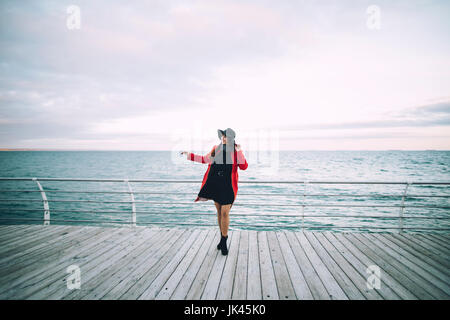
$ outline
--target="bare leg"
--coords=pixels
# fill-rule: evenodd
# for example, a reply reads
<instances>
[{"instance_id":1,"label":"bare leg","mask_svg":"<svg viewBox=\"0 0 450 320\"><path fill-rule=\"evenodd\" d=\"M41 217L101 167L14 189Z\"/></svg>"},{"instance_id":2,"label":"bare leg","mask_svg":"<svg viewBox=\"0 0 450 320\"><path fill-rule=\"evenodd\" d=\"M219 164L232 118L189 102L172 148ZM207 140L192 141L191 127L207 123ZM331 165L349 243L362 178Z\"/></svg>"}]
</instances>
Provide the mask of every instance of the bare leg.
<instances>
[{"instance_id":1,"label":"bare leg","mask_svg":"<svg viewBox=\"0 0 450 320\"><path fill-rule=\"evenodd\" d=\"M221 208L221 220L222 228L221 228L223 236L225 236L226 237L228 233L229 223L229 213L232 205L230 204L226 205L222 205Z\"/></svg>"},{"instance_id":2,"label":"bare leg","mask_svg":"<svg viewBox=\"0 0 450 320\"><path fill-rule=\"evenodd\" d=\"M215 205L217 210L218 223L219 229L221 233L222 236L222 228L221 223L222 219L221 218L221 204L217 203L219 202L214 202Z\"/></svg>"}]
</instances>

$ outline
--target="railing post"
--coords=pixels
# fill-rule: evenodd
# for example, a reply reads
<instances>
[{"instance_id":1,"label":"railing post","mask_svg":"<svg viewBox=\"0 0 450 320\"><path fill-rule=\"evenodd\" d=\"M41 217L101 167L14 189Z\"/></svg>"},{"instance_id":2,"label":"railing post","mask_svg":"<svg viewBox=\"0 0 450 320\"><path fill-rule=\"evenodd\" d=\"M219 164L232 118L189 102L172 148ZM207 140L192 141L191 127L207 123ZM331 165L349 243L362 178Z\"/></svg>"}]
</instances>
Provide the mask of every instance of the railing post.
<instances>
[{"instance_id":1,"label":"railing post","mask_svg":"<svg viewBox=\"0 0 450 320\"><path fill-rule=\"evenodd\" d=\"M130 193L132 206L132 217L131 222L133 227L137 226L136 225L136 209L134 195L130 184L128 179L124 179L124 182L126 182L128 186L128 189Z\"/></svg>"},{"instance_id":2,"label":"railing post","mask_svg":"<svg viewBox=\"0 0 450 320\"><path fill-rule=\"evenodd\" d=\"M32 178L32 180L36 182L41 192L42 200L43 198L44 214L44 225L49 225L50 223L50 211L48 201L45 192L42 187L40 183L37 179L38 178Z\"/></svg>"},{"instance_id":3,"label":"railing post","mask_svg":"<svg viewBox=\"0 0 450 320\"><path fill-rule=\"evenodd\" d=\"M411 183L412 182L407 182L403 193L402 198L401 206L399 214L399 233L402 233L403 231L403 222L404 204L408 188Z\"/></svg>"},{"instance_id":4,"label":"railing post","mask_svg":"<svg viewBox=\"0 0 450 320\"><path fill-rule=\"evenodd\" d=\"M305 207L306 193L306 189L309 182L308 181L304 181L304 191L303 195L302 212L302 216L301 231L303 231L304 227L304 213Z\"/></svg>"}]
</instances>

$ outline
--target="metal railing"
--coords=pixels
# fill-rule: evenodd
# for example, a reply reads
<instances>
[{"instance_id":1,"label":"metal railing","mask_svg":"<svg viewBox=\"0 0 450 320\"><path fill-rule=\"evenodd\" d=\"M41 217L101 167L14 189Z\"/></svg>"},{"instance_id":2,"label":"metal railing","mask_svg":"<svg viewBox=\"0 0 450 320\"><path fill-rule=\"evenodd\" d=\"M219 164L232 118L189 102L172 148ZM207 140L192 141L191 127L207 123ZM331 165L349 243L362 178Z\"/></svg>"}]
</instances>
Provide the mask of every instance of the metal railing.
<instances>
[{"instance_id":1,"label":"metal railing","mask_svg":"<svg viewBox=\"0 0 450 320\"><path fill-rule=\"evenodd\" d=\"M446 227L431 228L427 227L404 227L404 219L424 219L449 220L448 210L443 216L425 216L405 215L405 208L450 209L450 206L442 205L409 205L404 202L408 198L449 198L450 194L427 195L423 194L408 194L408 190L412 185L443 186L449 186L450 182L374 181L288 181L284 180L276 181L253 181L240 181L239 184L298 184L304 186L303 193L278 194L274 193L245 193L239 192L239 196L292 197L297 197L302 200L301 203L292 204L280 203L245 203L235 202L233 206L295 207L301 207L301 212L297 214L273 214L269 213L257 214L245 214L233 213L233 216L250 217L291 217L300 219L299 224L293 228L305 229L305 218L360 218L383 219L397 219L397 226L393 227L371 226L336 226L335 228L389 229L401 232L405 230L436 230L448 232L450 228ZM137 214L170 214L174 212L156 212L136 210L136 204L174 204L174 201L136 201L134 196L139 194L170 195L195 195L191 192L160 192L134 191L129 183L161 183L165 184L182 183L192 183L199 184L199 180L168 180L146 179L99 179L77 178L14 178L5 177L0 178L0 182L7 181L34 181L39 190L11 189L0 189L0 194L13 193L28 193L39 192L42 199L21 199L17 198L5 199L0 199L0 202L43 202L43 219L23 218L8 218L0 217L0 220L19 221L43 221L44 225L49 225L50 221L63 222L121 223L136 226L137 222ZM62 210L50 209L50 202L59 203L91 203L130 204L130 219L126 221L115 220L77 219L51 219L51 212L96 213L124 214L124 211ZM400 185L404 186L403 192L396 194L373 193L369 194L343 194L307 193L307 187L314 184L362 185ZM348 208L352 207L371 208L399 208L398 216L368 215L353 215L305 214L305 207L341 207ZM125 183L128 191L100 190L91 191L75 190L44 190L40 182L51 182L49 181L66 182L96 182ZM350 204L339 204L335 203L327 204L307 204L306 199L316 197L371 197L400 198L400 203L396 205ZM47 199L47 193L92 194L125 194L130 196L130 201L84 200L77 199L61 200L51 200ZM176 214L193 216L210 215L210 213L202 213L192 212L184 213L176 212ZM178 223L178 225L192 225L211 226L215 224ZM154 222L148 223L140 221L139 224L166 224L163 222ZM274 225L251 225L255 227L274 227ZM176 202L175 204L186 204L192 205L194 201L189 202ZM36 211L36 209L12 209L20 211ZM330 226L314 226L310 228L330 228ZM1 212L8 211L8 208L0 208Z\"/></svg>"}]
</instances>

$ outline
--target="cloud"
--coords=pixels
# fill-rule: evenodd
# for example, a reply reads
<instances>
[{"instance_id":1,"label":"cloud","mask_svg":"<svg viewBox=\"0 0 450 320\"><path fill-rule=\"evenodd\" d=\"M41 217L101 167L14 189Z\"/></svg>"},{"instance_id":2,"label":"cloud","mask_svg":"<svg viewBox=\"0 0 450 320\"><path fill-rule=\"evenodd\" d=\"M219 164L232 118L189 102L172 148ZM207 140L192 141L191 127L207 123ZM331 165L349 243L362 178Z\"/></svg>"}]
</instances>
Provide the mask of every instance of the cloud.
<instances>
[{"instance_id":1,"label":"cloud","mask_svg":"<svg viewBox=\"0 0 450 320\"><path fill-rule=\"evenodd\" d=\"M380 129L387 128L412 127L423 127L446 126L450 126L450 101L427 105L411 107L404 110L400 113L398 111L394 112L387 112L391 119L383 119L367 121L340 122L332 123L314 123L295 126L280 126L279 129L290 130L304 130L319 129L324 130L333 129L361 129L376 128Z\"/></svg>"},{"instance_id":2,"label":"cloud","mask_svg":"<svg viewBox=\"0 0 450 320\"><path fill-rule=\"evenodd\" d=\"M378 33L368 31L365 24L367 3L316 1L182 1L134 1L132 5L105 1L76 1L81 10L81 30L66 29L67 4L56 1L0 1L0 143L9 146L31 144L51 144L52 137L58 146L67 141L92 146L93 142L125 143L129 137L145 140L145 134L157 134L161 144L170 144L169 133L175 128L191 128L197 120L210 127L276 127L302 130L384 128L449 126L448 106L438 104L408 109L404 108L440 96L448 96L450 62L445 53L448 48L446 29L449 20L442 17L447 3L418 1L378 2L383 11L383 29Z\"/></svg>"},{"instance_id":3,"label":"cloud","mask_svg":"<svg viewBox=\"0 0 450 320\"><path fill-rule=\"evenodd\" d=\"M441 102L428 105L415 107L410 109L409 113L413 116L427 117L432 116L438 115L439 116L449 116L450 114L450 101L444 101L446 102Z\"/></svg>"}]
</instances>

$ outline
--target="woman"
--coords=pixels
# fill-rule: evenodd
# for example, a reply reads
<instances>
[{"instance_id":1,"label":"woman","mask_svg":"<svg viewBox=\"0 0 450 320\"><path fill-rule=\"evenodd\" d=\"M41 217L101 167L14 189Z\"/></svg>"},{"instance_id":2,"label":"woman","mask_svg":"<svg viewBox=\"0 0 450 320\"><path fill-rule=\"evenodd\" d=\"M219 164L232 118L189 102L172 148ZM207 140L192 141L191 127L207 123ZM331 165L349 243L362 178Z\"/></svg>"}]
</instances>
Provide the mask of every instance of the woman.
<instances>
[{"instance_id":1,"label":"woman","mask_svg":"<svg viewBox=\"0 0 450 320\"><path fill-rule=\"evenodd\" d=\"M246 170L248 165L240 146L234 142L235 133L230 127L225 130L218 129L218 135L222 142L218 145L215 145L207 155L203 156L184 151L180 154L186 154L188 160L203 163L208 163L208 167L204 176L201 187L195 202L202 201L213 200L217 209L218 223L221 234L221 239L217 247L224 256L228 254L227 244L229 221L229 213L238 191L238 174L237 169Z\"/></svg>"}]
</instances>

